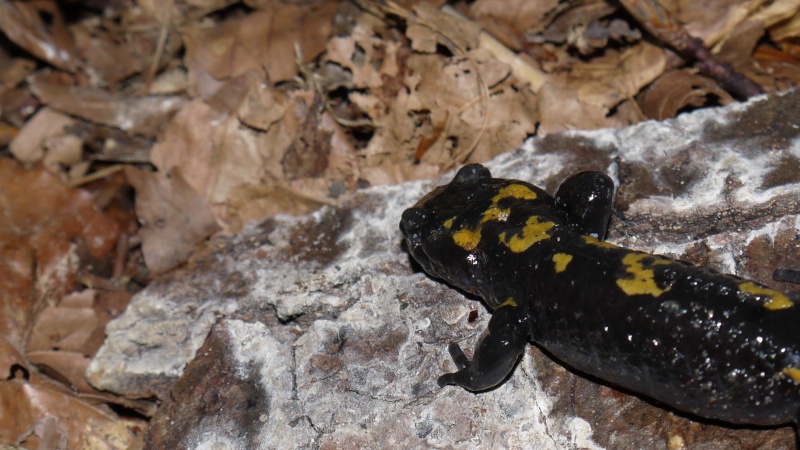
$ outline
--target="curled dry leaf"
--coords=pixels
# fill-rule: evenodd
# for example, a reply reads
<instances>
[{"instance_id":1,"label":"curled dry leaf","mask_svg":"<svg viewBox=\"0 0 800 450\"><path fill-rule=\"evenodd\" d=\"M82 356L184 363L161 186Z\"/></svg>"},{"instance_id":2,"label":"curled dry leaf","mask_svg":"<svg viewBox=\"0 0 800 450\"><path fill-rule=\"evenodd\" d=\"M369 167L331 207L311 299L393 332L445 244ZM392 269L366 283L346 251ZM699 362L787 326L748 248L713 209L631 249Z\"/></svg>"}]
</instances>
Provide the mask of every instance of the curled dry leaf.
<instances>
[{"instance_id":1,"label":"curled dry leaf","mask_svg":"<svg viewBox=\"0 0 800 450\"><path fill-rule=\"evenodd\" d=\"M730 95L719 87L715 81L701 75L691 73L686 70L674 70L665 73L654 82L639 96L638 103L643 113L649 118L660 120L676 116L679 111L689 108L693 109L701 107L709 103L726 105L734 101Z\"/></svg>"},{"instance_id":2,"label":"curled dry leaf","mask_svg":"<svg viewBox=\"0 0 800 450\"><path fill-rule=\"evenodd\" d=\"M142 223L141 232L142 250L147 266L156 273L163 272L176 266L185 260L192 251L196 244L218 229L214 218L205 202L186 182L177 169L170 171L168 175L161 173L154 173L129 166L124 171L136 191L136 213Z\"/></svg>"}]
</instances>

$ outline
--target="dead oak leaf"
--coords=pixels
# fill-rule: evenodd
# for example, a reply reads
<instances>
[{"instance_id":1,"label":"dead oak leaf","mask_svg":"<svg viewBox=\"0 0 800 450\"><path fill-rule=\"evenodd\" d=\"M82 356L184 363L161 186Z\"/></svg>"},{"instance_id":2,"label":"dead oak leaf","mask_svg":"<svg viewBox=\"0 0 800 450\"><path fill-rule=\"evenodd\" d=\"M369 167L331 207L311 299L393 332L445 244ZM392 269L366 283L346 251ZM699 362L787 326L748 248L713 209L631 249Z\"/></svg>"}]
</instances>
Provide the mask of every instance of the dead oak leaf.
<instances>
[{"instance_id":1,"label":"dead oak leaf","mask_svg":"<svg viewBox=\"0 0 800 450\"><path fill-rule=\"evenodd\" d=\"M331 18L337 6L336 2L325 2L312 6L275 2L270 2L261 9L245 16L225 20L210 26L203 24L194 24L183 34L187 53L186 58L194 61L216 79L221 80L234 77L251 70L265 68L271 83L293 79L297 71L295 49L299 48L301 62L307 63L322 51L331 29Z\"/></svg>"},{"instance_id":2,"label":"dead oak leaf","mask_svg":"<svg viewBox=\"0 0 800 450\"><path fill-rule=\"evenodd\" d=\"M42 60L64 70L72 72L76 70L79 64L75 54L73 39L67 27L56 2L49 0L42 0L37 2L17 1L0 1L0 29L10 40ZM42 12L50 18L50 23L46 24L42 18Z\"/></svg>"},{"instance_id":3,"label":"dead oak leaf","mask_svg":"<svg viewBox=\"0 0 800 450\"><path fill-rule=\"evenodd\" d=\"M555 0L548 0L532 2L527 0L477 0L469 6L470 15L479 23L485 26L489 32L504 43L517 51L522 50L526 44L524 38L526 34L537 29L544 21L545 17L558 7L559 2Z\"/></svg>"},{"instance_id":4,"label":"dead oak leaf","mask_svg":"<svg viewBox=\"0 0 800 450\"><path fill-rule=\"evenodd\" d=\"M607 51L603 57L597 58L586 63L576 64L572 72L564 76L551 76L546 84L539 90L539 109L541 113L540 133L547 134L574 129L594 129L629 125L627 116L610 116L610 110L624 101L630 99L662 73L666 65L666 58L664 50L646 42L641 42L624 52Z\"/></svg>"},{"instance_id":5,"label":"dead oak leaf","mask_svg":"<svg viewBox=\"0 0 800 450\"><path fill-rule=\"evenodd\" d=\"M142 223L140 232L142 240L142 253L149 269L158 273L163 272L175 267L187 259L193 250L196 244L207 237L217 229L217 224L206 203L187 183L176 169L169 171L167 175L163 173L154 173L128 166L125 170L126 175L136 191L136 212Z\"/></svg>"},{"instance_id":6,"label":"dead oak leaf","mask_svg":"<svg viewBox=\"0 0 800 450\"><path fill-rule=\"evenodd\" d=\"M44 72L28 78L28 82L31 90L41 102L59 111L82 118L91 122L118 128L125 131L146 135L155 135L163 128L163 124L181 107L187 102L182 96L160 96L128 97L111 93L105 90L87 87L74 86L72 80L62 74Z\"/></svg>"},{"instance_id":7,"label":"dead oak leaf","mask_svg":"<svg viewBox=\"0 0 800 450\"><path fill-rule=\"evenodd\" d=\"M119 225L100 212L91 194L83 190L67 188L57 176L41 168L26 170L10 159L2 158L0 164L0 248L3 256L0 261L4 268L0 283L7 289L0 289L0 328L0 332L19 348L23 348L20 341L35 305L40 305L43 300L57 300L74 289L75 277L79 262L78 247L83 245L96 259L103 259L115 245L119 234Z\"/></svg>"},{"instance_id":8,"label":"dead oak leaf","mask_svg":"<svg viewBox=\"0 0 800 450\"><path fill-rule=\"evenodd\" d=\"M437 42L451 50L455 55L461 55L477 47L481 29L478 24L468 19L453 14L449 14L426 2L422 2L413 6L414 15L408 17L409 25L417 25L427 27L436 33Z\"/></svg>"},{"instance_id":9,"label":"dead oak leaf","mask_svg":"<svg viewBox=\"0 0 800 450\"><path fill-rule=\"evenodd\" d=\"M38 351L61 350L80 352L98 325L98 319L94 309L95 292L90 290L65 295L57 305L45 307L37 316L33 325L27 347L28 352Z\"/></svg>"},{"instance_id":10,"label":"dead oak leaf","mask_svg":"<svg viewBox=\"0 0 800 450\"><path fill-rule=\"evenodd\" d=\"M135 439L137 434L143 429L144 423L140 420L121 420L111 412L89 404L75 397L71 392L63 390L50 383L32 375L30 380L16 378L0 382L0 396L3 400L4 407L0 408L0 442L24 444L27 448L89 448L126 449Z\"/></svg>"}]
</instances>

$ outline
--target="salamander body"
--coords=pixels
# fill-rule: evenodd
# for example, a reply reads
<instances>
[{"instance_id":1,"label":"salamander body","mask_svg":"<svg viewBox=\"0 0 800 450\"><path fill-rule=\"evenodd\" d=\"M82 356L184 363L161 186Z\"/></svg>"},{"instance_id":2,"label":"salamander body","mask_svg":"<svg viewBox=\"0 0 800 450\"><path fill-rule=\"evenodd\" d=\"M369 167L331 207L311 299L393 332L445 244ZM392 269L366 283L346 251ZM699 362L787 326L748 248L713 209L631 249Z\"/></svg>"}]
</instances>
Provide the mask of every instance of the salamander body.
<instances>
[{"instance_id":1,"label":"salamander body","mask_svg":"<svg viewBox=\"0 0 800 450\"><path fill-rule=\"evenodd\" d=\"M494 178L481 164L462 167L451 183L436 189L403 213L400 227L411 255L429 275L482 298L493 313L486 334L479 340L471 361L454 342L449 349L459 371L440 376L439 385L457 385L475 392L499 385L509 374L527 344L532 340L567 365L608 382L695 415L737 424L772 425L796 422L800 409L800 309L793 294L783 294L751 281L655 255L629 250L604 242L613 196L613 181L599 172L583 172L566 179L553 197L537 187L521 181Z\"/></svg>"}]
</instances>

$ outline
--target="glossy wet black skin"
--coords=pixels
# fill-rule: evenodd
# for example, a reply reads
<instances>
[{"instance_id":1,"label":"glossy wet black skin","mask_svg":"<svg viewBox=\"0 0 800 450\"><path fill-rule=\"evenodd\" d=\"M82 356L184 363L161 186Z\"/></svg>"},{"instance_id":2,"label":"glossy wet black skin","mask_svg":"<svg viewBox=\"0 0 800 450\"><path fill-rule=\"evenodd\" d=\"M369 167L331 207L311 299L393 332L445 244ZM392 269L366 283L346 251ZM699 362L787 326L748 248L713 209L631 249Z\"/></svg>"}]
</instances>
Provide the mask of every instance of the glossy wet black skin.
<instances>
[{"instance_id":1,"label":"glossy wet black skin","mask_svg":"<svg viewBox=\"0 0 800 450\"><path fill-rule=\"evenodd\" d=\"M439 385L455 384L476 392L494 387L506 378L529 341L536 342L566 364L578 370L698 416L732 423L770 425L795 422L800 406L800 309L788 297L752 282L669 259L624 249L603 242L612 203L613 182L598 172L582 172L564 182L554 198L535 186L520 181L491 178L489 171L478 164L464 167L450 184L440 187L403 213L400 227L412 256L427 273L461 289L480 296L493 311L486 335L478 342L471 362L455 343L449 349L460 371L439 377Z\"/></svg>"}]
</instances>

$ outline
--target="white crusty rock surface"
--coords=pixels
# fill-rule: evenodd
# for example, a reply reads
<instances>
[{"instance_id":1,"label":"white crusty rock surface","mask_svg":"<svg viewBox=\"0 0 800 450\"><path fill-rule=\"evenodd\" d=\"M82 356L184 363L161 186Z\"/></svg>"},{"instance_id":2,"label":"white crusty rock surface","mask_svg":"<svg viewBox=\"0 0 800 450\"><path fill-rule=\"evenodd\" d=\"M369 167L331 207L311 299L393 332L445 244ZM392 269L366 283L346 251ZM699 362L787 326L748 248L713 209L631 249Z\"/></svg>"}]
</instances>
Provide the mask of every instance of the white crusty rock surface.
<instances>
[{"instance_id":1,"label":"white crusty rock surface","mask_svg":"<svg viewBox=\"0 0 800 450\"><path fill-rule=\"evenodd\" d=\"M150 448L375 448L505 448L567 449L580 448L794 448L792 429L735 430L694 421L569 372L531 345L510 380L495 390L476 395L455 387L437 388L436 377L454 369L446 345L456 339L469 350L490 318L483 305L413 269L397 228L401 213L438 184L450 182L453 172L437 180L378 187L358 192L344 207L324 209L304 217L279 216L230 238L217 238L189 264L140 292L125 313L107 327L108 338L87 372L95 387L135 397L156 397L163 401L145 440ZM723 109L698 111L667 122L646 122L626 129L567 133L536 139L528 147L505 154L486 164L495 176L519 178L553 191L560 181L578 170L605 170L619 187L609 240L620 245L668 255L756 279L784 291L793 288L770 281L773 268L800 268L800 93L791 91ZM478 320L469 321L471 310L478 310Z\"/></svg>"}]
</instances>

